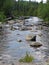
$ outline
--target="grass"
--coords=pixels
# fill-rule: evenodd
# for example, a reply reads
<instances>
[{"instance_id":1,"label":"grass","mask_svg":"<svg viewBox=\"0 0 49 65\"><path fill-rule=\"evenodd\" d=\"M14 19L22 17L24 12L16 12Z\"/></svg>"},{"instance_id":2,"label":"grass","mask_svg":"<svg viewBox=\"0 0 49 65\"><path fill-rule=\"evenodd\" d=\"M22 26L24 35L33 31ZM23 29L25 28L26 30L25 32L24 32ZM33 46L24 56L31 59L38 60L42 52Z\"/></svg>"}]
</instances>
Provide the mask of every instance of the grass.
<instances>
[{"instance_id":1,"label":"grass","mask_svg":"<svg viewBox=\"0 0 49 65\"><path fill-rule=\"evenodd\" d=\"M34 57L33 57L27 53L26 52L26 56L18 61L21 62L25 62L29 63L33 61L34 59Z\"/></svg>"}]
</instances>

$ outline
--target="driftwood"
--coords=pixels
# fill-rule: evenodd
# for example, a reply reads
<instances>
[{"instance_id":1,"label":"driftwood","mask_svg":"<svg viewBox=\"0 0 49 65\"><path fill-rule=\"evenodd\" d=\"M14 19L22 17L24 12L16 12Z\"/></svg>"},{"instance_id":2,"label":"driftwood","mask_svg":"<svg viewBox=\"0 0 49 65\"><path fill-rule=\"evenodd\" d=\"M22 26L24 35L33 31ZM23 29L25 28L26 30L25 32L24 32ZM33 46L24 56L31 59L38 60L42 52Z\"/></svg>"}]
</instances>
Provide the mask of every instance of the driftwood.
<instances>
[{"instance_id":1,"label":"driftwood","mask_svg":"<svg viewBox=\"0 0 49 65\"><path fill-rule=\"evenodd\" d=\"M7 21L12 19L12 17L8 17L10 18L7 18L3 21Z\"/></svg>"}]
</instances>

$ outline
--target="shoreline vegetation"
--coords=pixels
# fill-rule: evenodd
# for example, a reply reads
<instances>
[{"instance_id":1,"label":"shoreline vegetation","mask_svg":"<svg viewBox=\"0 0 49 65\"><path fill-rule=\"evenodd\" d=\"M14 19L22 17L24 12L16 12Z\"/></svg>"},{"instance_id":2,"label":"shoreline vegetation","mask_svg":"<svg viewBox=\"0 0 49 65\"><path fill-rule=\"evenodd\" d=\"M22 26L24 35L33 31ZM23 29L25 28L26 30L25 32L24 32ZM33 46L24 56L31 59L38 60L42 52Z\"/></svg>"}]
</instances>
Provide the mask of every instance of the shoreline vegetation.
<instances>
[{"instance_id":1,"label":"shoreline vegetation","mask_svg":"<svg viewBox=\"0 0 49 65\"><path fill-rule=\"evenodd\" d=\"M34 58L34 57L30 55L26 52L26 53L25 57L20 59L19 62L23 62L26 63L24 62L29 63L33 62Z\"/></svg>"},{"instance_id":2,"label":"shoreline vegetation","mask_svg":"<svg viewBox=\"0 0 49 65\"><path fill-rule=\"evenodd\" d=\"M33 3L31 0L27 1L20 0L22 1L18 0L19 1L13 0L7 0L9 1L5 0L4 1L2 0L0 2L0 22L6 22L8 20L12 19L19 18L19 16L36 16L42 19L44 19L44 21L49 23L49 1L47 0L47 2L45 3L43 3L43 0L40 1L42 2L39 3L35 1Z\"/></svg>"}]
</instances>

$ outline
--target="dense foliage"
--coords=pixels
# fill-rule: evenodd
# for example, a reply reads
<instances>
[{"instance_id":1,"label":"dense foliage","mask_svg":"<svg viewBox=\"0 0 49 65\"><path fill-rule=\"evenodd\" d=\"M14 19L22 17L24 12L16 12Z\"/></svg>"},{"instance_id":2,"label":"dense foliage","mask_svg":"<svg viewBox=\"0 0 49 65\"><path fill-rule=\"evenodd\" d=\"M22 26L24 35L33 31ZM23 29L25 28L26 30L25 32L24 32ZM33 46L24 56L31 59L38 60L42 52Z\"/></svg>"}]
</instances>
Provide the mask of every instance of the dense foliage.
<instances>
[{"instance_id":1,"label":"dense foliage","mask_svg":"<svg viewBox=\"0 0 49 65\"><path fill-rule=\"evenodd\" d=\"M31 0L27 1L19 0L18 1L14 0L0 0L0 21L3 21L5 18L9 17L13 17L14 15L14 17L21 16L37 16L44 19L44 20L49 21L49 1L47 0L47 3L43 3L42 0L41 1L40 3L34 2L36 1L32 2ZM2 19L3 19L3 20L2 20Z\"/></svg>"},{"instance_id":2,"label":"dense foliage","mask_svg":"<svg viewBox=\"0 0 49 65\"><path fill-rule=\"evenodd\" d=\"M39 4L38 9L38 15L39 17L45 19L43 20L49 21L49 1L47 0L47 3L43 3L42 0Z\"/></svg>"}]
</instances>

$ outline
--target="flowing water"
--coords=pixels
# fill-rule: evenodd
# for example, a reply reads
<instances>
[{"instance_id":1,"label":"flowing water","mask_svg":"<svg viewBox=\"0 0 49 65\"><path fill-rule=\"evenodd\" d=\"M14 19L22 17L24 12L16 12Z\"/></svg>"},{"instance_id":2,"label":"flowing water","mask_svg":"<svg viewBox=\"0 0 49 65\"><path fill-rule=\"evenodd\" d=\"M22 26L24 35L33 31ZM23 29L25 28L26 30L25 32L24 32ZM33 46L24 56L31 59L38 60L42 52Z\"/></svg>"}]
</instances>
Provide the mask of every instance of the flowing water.
<instances>
[{"instance_id":1,"label":"flowing water","mask_svg":"<svg viewBox=\"0 0 49 65\"><path fill-rule=\"evenodd\" d=\"M25 56L26 52L27 52L33 56L34 56L36 62L40 62L40 61L46 60L49 57L49 27L46 27L46 26L42 26L43 28L42 30L39 29L39 27L41 27L41 25L35 25L35 24L38 24L40 20L41 21L38 17L32 17L32 18L26 20L29 21L30 24L34 24L34 26L31 26L32 27L32 31L31 30L21 31L20 30L15 30L13 31L13 30L10 30L10 28L6 28L3 31L0 31L2 33L0 34L0 56L2 55L4 57L4 56L12 57L12 59L19 60L21 57ZM40 47L40 48L33 48L33 47L30 47L30 45L29 46L30 42L26 41L25 37L26 37L26 35L28 35L28 34L33 34L33 35L36 34L36 41L42 43L43 46ZM18 40L22 40L22 42L18 42ZM39 34L42 34L42 36L39 35ZM28 24L27 22L26 24ZM16 25L17 23L15 25ZM38 29L37 28L38 28Z\"/></svg>"}]
</instances>

